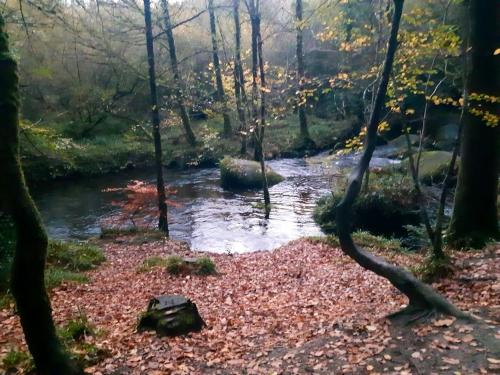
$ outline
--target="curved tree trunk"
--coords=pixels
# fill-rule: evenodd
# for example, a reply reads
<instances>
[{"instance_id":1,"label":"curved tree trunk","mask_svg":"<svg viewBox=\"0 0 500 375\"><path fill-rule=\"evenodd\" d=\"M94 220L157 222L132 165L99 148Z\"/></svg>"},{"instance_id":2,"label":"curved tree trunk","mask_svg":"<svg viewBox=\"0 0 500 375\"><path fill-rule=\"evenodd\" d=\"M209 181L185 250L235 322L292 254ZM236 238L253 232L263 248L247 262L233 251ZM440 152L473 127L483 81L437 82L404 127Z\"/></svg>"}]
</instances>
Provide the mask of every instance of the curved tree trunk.
<instances>
[{"instance_id":1,"label":"curved tree trunk","mask_svg":"<svg viewBox=\"0 0 500 375\"><path fill-rule=\"evenodd\" d=\"M459 247L471 245L477 247L482 247L487 240L499 237L497 209L498 177L500 162L500 123L495 126L487 125L481 117L470 113L470 109L474 110L487 111L497 117L500 112L500 102L474 101L472 95L477 94L484 94L498 98L500 94L500 57L493 54L499 46L500 33L498 27L498 1L471 0L469 6L469 17L471 24L471 65L467 85L470 96L469 105L469 112L465 117L462 139L460 167L453 212L449 232L449 241Z\"/></svg>"},{"instance_id":2,"label":"curved tree trunk","mask_svg":"<svg viewBox=\"0 0 500 375\"><path fill-rule=\"evenodd\" d=\"M165 187L163 174L162 151L160 132L160 123L157 92L154 51L152 31L150 0L144 0L144 10L148 67L151 105L151 116L153 128L153 134L155 154L155 164L157 180L157 188L159 215L158 228L168 236L169 235L167 206L166 201Z\"/></svg>"},{"instance_id":3,"label":"curved tree trunk","mask_svg":"<svg viewBox=\"0 0 500 375\"><path fill-rule=\"evenodd\" d=\"M402 311L406 313L416 314L417 317L430 311L435 311L460 317L467 316L426 284L416 279L412 274L400 267L395 266L361 248L357 247L354 243L350 231L352 206L359 194L364 175L367 170L376 145L377 130L385 100L387 88L397 46L397 38L404 0L394 0L394 11L392 19L391 33L379 87L376 96L375 102L367 129L366 143L364 151L357 166L350 176L345 195L337 208L337 217L338 235L343 252L354 260L364 268L377 274L387 279L400 291L408 297L409 301L408 307Z\"/></svg>"},{"instance_id":4,"label":"curved tree trunk","mask_svg":"<svg viewBox=\"0 0 500 375\"><path fill-rule=\"evenodd\" d=\"M184 103L183 94L181 87L181 82L176 51L175 43L169 11L168 0L161 0L161 4L163 8L165 29L169 52L171 67L173 75L175 87L175 95L180 116L188 143L192 146L196 146L196 138L191 126L190 119Z\"/></svg>"},{"instance_id":5,"label":"curved tree trunk","mask_svg":"<svg viewBox=\"0 0 500 375\"><path fill-rule=\"evenodd\" d=\"M56 334L50 303L44 284L44 273L48 239L39 214L26 186L19 157L18 125L19 121L18 109L19 101L17 66L16 62L9 52L7 35L4 29L5 23L0 14L0 112L2 119L0 130L0 168L2 179L0 186L0 208L10 214L16 226L16 249L12 267L11 282L12 290L28 347L33 357L38 373L46 375L61 375L82 373L68 357Z\"/></svg>"},{"instance_id":6,"label":"curved tree trunk","mask_svg":"<svg viewBox=\"0 0 500 375\"><path fill-rule=\"evenodd\" d=\"M218 50L217 36L215 18L215 13L214 9L213 0L208 0L208 8L210 23L212 50L213 61L215 73L216 81L217 100L223 105L223 122L224 120L223 135L226 137L230 137L232 132L232 128L227 106L223 84L219 57Z\"/></svg>"},{"instance_id":7,"label":"curved tree trunk","mask_svg":"<svg viewBox=\"0 0 500 375\"><path fill-rule=\"evenodd\" d=\"M241 57L241 29L239 11L240 0L233 0L233 13L235 28L235 49L234 72L233 70L234 78L234 84L236 104L239 121L239 131L241 138L241 143L240 154L245 155L247 151L247 139L246 134L247 134L245 114L242 101L245 96L244 79Z\"/></svg>"}]
</instances>

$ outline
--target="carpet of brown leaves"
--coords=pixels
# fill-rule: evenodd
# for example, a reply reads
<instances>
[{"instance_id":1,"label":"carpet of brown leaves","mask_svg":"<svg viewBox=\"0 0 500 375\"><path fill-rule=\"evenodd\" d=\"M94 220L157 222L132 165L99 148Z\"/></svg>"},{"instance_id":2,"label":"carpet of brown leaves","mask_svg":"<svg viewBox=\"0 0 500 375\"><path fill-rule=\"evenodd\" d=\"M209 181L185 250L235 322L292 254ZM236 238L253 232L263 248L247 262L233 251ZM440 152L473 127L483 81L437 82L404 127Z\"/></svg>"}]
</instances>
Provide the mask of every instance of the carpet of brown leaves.
<instances>
[{"instance_id":1,"label":"carpet of brown leaves","mask_svg":"<svg viewBox=\"0 0 500 375\"><path fill-rule=\"evenodd\" d=\"M86 340L111 351L111 356L86 371L95 374L210 374L395 373L399 374L438 373L487 373L497 371L499 356L490 340L497 343L500 334L498 322L500 304L499 261L500 249L492 247L488 251L452 254L457 271L451 278L435 285L461 308L479 314L488 320L481 322L481 328L442 318L415 327L400 329L391 326L383 317L404 305L405 299L385 280L364 270L336 249L318 241L298 240L272 251L233 256L210 254L216 264L219 275L206 277L190 275L172 276L159 266L143 273L136 271L146 257L174 254L186 255L190 252L183 244L173 241L160 241L137 244L124 238L103 243L108 261L96 270L89 272L90 283L81 285L64 285L51 292L54 315L58 325L83 311L89 319L103 333ZM208 326L203 331L185 337L159 338L153 333L137 333L135 329L139 314L144 311L150 298L161 294L182 294L194 301ZM18 319L11 309L0 310L0 358L10 347L24 346ZM408 266L417 264L421 259L420 255L397 254L389 254L391 261Z\"/></svg>"}]
</instances>

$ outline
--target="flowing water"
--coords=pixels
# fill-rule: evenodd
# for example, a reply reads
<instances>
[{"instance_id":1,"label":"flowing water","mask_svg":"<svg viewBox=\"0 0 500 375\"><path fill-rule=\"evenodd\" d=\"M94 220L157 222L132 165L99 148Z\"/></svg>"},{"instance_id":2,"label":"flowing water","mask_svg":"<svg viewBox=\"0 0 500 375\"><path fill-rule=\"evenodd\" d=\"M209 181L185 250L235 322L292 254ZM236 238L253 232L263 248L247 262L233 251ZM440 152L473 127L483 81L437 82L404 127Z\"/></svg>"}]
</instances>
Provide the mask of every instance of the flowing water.
<instances>
[{"instance_id":1,"label":"flowing water","mask_svg":"<svg viewBox=\"0 0 500 375\"><path fill-rule=\"evenodd\" d=\"M329 193L333 167L350 167L356 158L346 157L335 161L329 160L324 154L307 159L285 159L268 161L268 165L285 177L284 181L270 188L272 207L270 218L265 219L262 207L262 192L258 190L226 191L220 187L220 174L217 168L200 169L181 171L165 170L165 179L176 192L174 199L178 207L169 207L170 237L188 242L193 249L215 252L232 252L237 253L272 249L289 241L300 237L321 235L320 229L314 222L312 215L315 204L320 197ZM34 195L51 238L79 240L99 235L102 221L117 213L118 209L112 202L120 199L120 193L103 192L108 188L118 188L126 186L131 180L142 180L155 183L154 170L142 170L83 180L58 182ZM383 159L382 163L387 164L389 159Z\"/></svg>"}]
</instances>

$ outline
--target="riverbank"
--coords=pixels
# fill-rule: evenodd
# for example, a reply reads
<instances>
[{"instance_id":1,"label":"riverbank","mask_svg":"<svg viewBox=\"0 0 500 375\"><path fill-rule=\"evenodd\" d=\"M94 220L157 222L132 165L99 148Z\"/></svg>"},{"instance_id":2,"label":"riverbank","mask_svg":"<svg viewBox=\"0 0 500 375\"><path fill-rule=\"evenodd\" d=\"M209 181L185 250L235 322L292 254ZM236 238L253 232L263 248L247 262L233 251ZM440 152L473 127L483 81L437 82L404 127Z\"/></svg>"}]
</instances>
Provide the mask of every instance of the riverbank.
<instances>
[{"instance_id":1,"label":"riverbank","mask_svg":"<svg viewBox=\"0 0 500 375\"><path fill-rule=\"evenodd\" d=\"M56 128L31 126L24 129L21 134L21 148L23 167L27 179L32 187L50 180L73 179L103 175L135 168L139 169L154 165L154 155L152 141L144 127L121 134L109 134L87 139L76 139L64 137ZM209 120L193 122L193 128L198 138L198 144L194 147L189 146L185 141L182 131L179 127L168 127L162 131L164 165L169 168L214 167L225 155L238 156L240 151L240 140L238 136L227 139L219 137L222 130L222 119L214 118ZM297 157L317 153L323 150L330 149L350 136L357 122L353 119L334 121L313 117L309 118L311 138L315 141L315 148L307 150L302 149L302 144L297 141L298 129L296 115L281 119L273 120L266 131L265 147L267 160L282 157Z\"/></svg>"},{"instance_id":2,"label":"riverbank","mask_svg":"<svg viewBox=\"0 0 500 375\"><path fill-rule=\"evenodd\" d=\"M498 284L500 248L496 245L480 252L455 252L451 254L455 271L454 276L433 285L460 307L485 319L480 323L467 323L442 318L403 328L391 326L383 317L404 305L405 300L387 281L363 270L334 246L320 240L300 239L274 250L238 255L208 254L214 261L218 272L216 276L169 275L162 266L143 267L147 259L175 254L185 256L193 254L185 244L156 238L123 236L101 241L107 261L97 269L87 272L88 282L81 284L67 283L53 290L51 296L55 320L59 324L83 315L94 328L83 340L104 352L99 363L88 365L87 372L95 374L198 374L221 373L229 374L306 373L328 374L335 373L447 373L475 374L497 370L500 354L494 344L498 336L500 288ZM151 297L163 294L183 294L195 302L208 327L197 333L175 338L158 338L152 333L136 333L137 319ZM11 307L0 311L0 356L5 357L11 349L25 350L18 320ZM401 265L414 266L423 260L421 254L373 249L379 254Z\"/></svg>"}]
</instances>

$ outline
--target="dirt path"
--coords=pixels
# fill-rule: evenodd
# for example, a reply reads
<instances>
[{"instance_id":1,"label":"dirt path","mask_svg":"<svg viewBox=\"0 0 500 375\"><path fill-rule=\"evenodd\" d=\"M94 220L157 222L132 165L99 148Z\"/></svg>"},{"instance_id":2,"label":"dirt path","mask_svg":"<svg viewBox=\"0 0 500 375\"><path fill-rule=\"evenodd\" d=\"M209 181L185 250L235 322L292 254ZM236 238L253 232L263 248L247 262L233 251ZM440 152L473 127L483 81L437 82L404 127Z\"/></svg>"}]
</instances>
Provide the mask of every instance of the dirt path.
<instances>
[{"instance_id":1,"label":"dirt path","mask_svg":"<svg viewBox=\"0 0 500 375\"><path fill-rule=\"evenodd\" d=\"M500 285L499 248L490 248L487 252L454 254L455 276L436 286L462 308L480 315L484 320L480 323L470 324L442 318L404 329L392 326L384 319L385 315L398 309L405 303L404 298L383 279L366 272L336 249L325 244L306 240L295 241L274 251L233 256L227 255L212 255L220 274L216 276L172 276L159 266L143 273L136 271L146 257L189 253L189 249L174 241L136 244L124 238L103 244L108 261L98 269L91 272L89 284L61 286L52 293L54 316L59 324L83 312L102 333L96 337L87 337L88 341L109 350L112 355L86 371L96 374L273 374L331 373L464 374L494 373L500 371L499 337ZM135 328L139 314L145 309L150 298L162 294L182 294L195 301L208 327L199 333L177 338L158 338L152 333L136 333ZM1 310L0 315L0 356L13 346L22 346L21 333L17 318L11 310ZM417 255L391 254L389 258L401 264L414 265L421 258Z\"/></svg>"}]
</instances>

